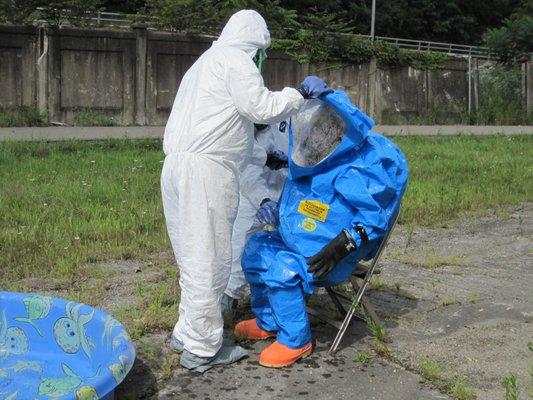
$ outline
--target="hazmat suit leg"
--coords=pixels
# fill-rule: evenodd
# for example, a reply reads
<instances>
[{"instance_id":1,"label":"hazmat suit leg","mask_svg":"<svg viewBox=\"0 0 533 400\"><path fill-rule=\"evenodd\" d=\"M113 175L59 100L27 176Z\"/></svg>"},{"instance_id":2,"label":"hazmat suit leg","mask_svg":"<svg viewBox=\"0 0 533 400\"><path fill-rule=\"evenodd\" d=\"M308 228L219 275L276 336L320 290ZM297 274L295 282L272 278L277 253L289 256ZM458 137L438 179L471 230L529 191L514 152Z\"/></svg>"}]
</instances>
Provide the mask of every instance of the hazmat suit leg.
<instances>
[{"instance_id":1,"label":"hazmat suit leg","mask_svg":"<svg viewBox=\"0 0 533 400\"><path fill-rule=\"evenodd\" d=\"M269 332L278 332L278 326L274 317L272 308L270 306L268 295L268 289L263 281L263 276L270 267L270 263L273 259L276 252L275 245L277 244L284 247L283 241L275 239L272 233L261 231L251 237L244 250L242 268L244 272L246 279L250 286L251 295L250 298L252 311L256 317L258 326L262 329ZM268 242L273 244L274 248L269 245L264 245Z\"/></svg>"},{"instance_id":2,"label":"hazmat suit leg","mask_svg":"<svg viewBox=\"0 0 533 400\"><path fill-rule=\"evenodd\" d=\"M305 263L305 259L291 252L286 246L278 234L263 231L253 235L248 242L243 253L243 268L247 280L250 284L252 309L257 319L258 327L270 332L277 332L277 341L287 347L295 349L303 347L311 341L311 333L305 305L304 293L312 293L313 285L307 280L312 279L302 268L302 262Z\"/></svg>"},{"instance_id":3,"label":"hazmat suit leg","mask_svg":"<svg viewBox=\"0 0 533 400\"><path fill-rule=\"evenodd\" d=\"M231 272L228 284L225 291L226 295L233 299L241 299L244 295L246 284L244 273L241 266L242 253L245 243L247 231L251 228L254 220L257 207L253 205L247 197L241 195L240 198L237 216L233 227L232 244L232 261Z\"/></svg>"},{"instance_id":4,"label":"hazmat suit leg","mask_svg":"<svg viewBox=\"0 0 533 400\"><path fill-rule=\"evenodd\" d=\"M232 228L238 206L238 186L234 173L224 166L203 155L182 152L166 155L161 177L162 198L168 233L180 271L181 298L179 308L179 318L172 335L183 344L185 350L199 357L213 357L222 345L223 321L221 313L220 299L228 282L231 266L231 244Z\"/></svg>"}]
</instances>

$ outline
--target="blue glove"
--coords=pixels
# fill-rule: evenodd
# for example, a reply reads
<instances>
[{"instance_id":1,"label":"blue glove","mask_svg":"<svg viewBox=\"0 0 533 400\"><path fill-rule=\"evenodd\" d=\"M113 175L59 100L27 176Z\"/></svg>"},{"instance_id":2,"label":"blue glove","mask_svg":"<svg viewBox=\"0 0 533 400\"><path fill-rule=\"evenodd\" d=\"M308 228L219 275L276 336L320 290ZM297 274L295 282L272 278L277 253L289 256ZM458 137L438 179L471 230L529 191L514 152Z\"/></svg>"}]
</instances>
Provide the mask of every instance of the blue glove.
<instances>
[{"instance_id":1,"label":"blue glove","mask_svg":"<svg viewBox=\"0 0 533 400\"><path fill-rule=\"evenodd\" d=\"M317 98L322 95L329 93L334 91L327 86L326 82L320 78L316 76L307 76L302 82L299 91L305 99L313 98L311 99Z\"/></svg>"},{"instance_id":2,"label":"blue glove","mask_svg":"<svg viewBox=\"0 0 533 400\"><path fill-rule=\"evenodd\" d=\"M266 166L273 170L278 170L282 168L287 168L288 166L288 158L286 154L282 151L281 150L277 150L272 153L268 153L267 155Z\"/></svg>"},{"instance_id":3,"label":"blue glove","mask_svg":"<svg viewBox=\"0 0 533 400\"><path fill-rule=\"evenodd\" d=\"M278 203L270 200L271 199L265 199L262 203L256 214L256 216L260 223L275 226L277 226L279 217L279 210Z\"/></svg>"}]
</instances>

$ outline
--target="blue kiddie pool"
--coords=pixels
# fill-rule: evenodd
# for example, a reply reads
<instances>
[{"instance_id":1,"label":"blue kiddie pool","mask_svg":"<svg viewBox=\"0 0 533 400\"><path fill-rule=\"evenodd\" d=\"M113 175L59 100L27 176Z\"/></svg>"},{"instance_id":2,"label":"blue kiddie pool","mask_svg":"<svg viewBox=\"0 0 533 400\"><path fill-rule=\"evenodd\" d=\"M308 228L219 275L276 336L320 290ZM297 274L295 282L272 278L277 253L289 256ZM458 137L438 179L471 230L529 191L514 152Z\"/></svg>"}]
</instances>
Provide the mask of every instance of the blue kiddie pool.
<instances>
[{"instance_id":1,"label":"blue kiddie pool","mask_svg":"<svg viewBox=\"0 0 533 400\"><path fill-rule=\"evenodd\" d=\"M105 312L80 303L70 302L62 299L32 294L5 292L0 292L0 399L19 400L50 399L57 400L74 399L78 400L113 399L113 392L117 385L121 383L130 370L135 359L135 350L126 330L117 320Z\"/></svg>"}]
</instances>

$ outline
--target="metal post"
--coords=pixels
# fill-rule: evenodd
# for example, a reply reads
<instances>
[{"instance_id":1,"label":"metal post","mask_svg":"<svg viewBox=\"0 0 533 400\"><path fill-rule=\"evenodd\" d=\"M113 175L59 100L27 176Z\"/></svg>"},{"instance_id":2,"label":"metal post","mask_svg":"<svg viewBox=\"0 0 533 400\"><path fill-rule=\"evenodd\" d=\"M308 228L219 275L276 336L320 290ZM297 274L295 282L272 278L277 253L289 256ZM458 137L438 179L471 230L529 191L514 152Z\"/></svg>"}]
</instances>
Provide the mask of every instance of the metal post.
<instances>
[{"instance_id":1,"label":"metal post","mask_svg":"<svg viewBox=\"0 0 533 400\"><path fill-rule=\"evenodd\" d=\"M468 59L468 113L469 117L471 116L472 108L472 72L471 74L472 68L472 58L469 54Z\"/></svg>"},{"instance_id":2,"label":"metal post","mask_svg":"<svg viewBox=\"0 0 533 400\"><path fill-rule=\"evenodd\" d=\"M374 41L375 39L375 20L376 4L376 0L372 0L372 5L371 24L371 34L370 32L371 40Z\"/></svg>"},{"instance_id":3,"label":"metal post","mask_svg":"<svg viewBox=\"0 0 533 400\"><path fill-rule=\"evenodd\" d=\"M49 39L46 25L42 24L39 28L38 39L38 57L36 62L37 80L37 105L39 110L43 112L48 110L48 43Z\"/></svg>"},{"instance_id":4,"label":"metal post","mask_svg":"<svg viewBox=\"0 0 533 400\"><path fill-rule=\"evenodd\" d=\"M136 24L132 24L132 28L135 30L136 36L136 56L135 101L134 121L140 125L147 125L146 106L146 96L147 74L147 54L148 32L146 26L140 22Z\"/></svg>"}]
</instances>

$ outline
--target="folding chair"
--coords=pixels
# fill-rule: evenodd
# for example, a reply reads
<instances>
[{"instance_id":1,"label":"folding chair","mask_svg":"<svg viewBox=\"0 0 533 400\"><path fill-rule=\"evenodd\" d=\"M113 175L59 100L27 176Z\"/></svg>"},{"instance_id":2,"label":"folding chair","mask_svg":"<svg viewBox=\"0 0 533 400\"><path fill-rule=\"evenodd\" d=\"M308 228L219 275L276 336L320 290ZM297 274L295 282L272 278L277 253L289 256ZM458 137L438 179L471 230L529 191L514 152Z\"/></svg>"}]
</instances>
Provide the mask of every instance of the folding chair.
<instances>
[{"instance_id":1,"label":"folding chair","mask_svg":"<svg viewBox=\"0 0 533 400\"><path fill-rule=\"evenodd\" d=\"M399 209L394 218L391 227L386 234L369 266L361 268L361 264L350 278L350 282L356 295L351 299L347 296L330 287L325 288L328 294L339 311L344 317L343 323L339 324L339 322L326 317L322 314L307 306L308 313L339 329L337 334L328 352L331 355L336 352L344 335L360 304L361 304L371 320L376 324L380 324L380 320L374 309L364 295L368 285L373 275L380 272L376 267L380 257L397 222L399 215ZM340 299L352 302L347 312Z\"/></svg>"}]
</instances>

